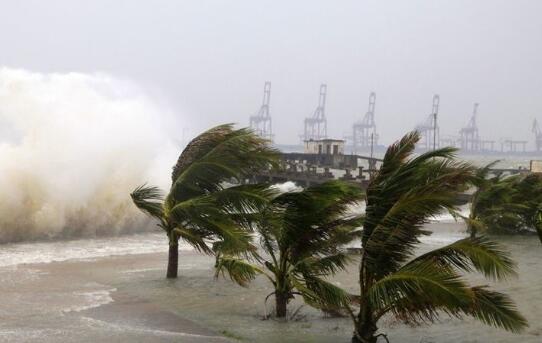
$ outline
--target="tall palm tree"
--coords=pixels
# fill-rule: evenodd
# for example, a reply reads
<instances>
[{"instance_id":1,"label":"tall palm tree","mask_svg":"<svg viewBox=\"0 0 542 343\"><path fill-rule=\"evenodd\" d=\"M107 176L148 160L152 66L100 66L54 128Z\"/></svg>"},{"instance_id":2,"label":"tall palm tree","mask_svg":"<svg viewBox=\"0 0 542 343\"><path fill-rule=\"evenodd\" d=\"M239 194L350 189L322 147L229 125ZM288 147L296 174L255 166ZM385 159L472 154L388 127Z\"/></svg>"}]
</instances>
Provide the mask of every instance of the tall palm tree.
<instances>
[{"instance_id":1,"label":"tall palm tree","mask_svg":"<svg viewBox=\"0 0 542 343\"><path fill-rule=\"evenodd\" d=\"M508 296L491 290L484 286L470 286L462 276L463 272L477 271L490 278L499 279L514 275L514 264L507 253L496 244L483 237L463 239L444 247L413 258L420 236L430 234L423 228L430 218L444 211L456 212L456 199L459 194L473 178L475 169L467 163L455 161L453 148L442 148L413 157L415 143L421 138L417 132L408 134L388 148L380 170L368 186L366 201L366 215L363 227L362 242L362 253L359 271L360 288L357 314L354 307L347 307L354 322L353 343L376 343L378 335L378 322L384 315L391 315L400 321L413 324L434 322L442 313L456 317L471 316L485 323L513 331L519 331L528 324L518 312Z\"/></svg>"},{"instance_id":2,"label":"tall palm tree","mask_svg":"<svg viewBox=\"0 0 542 343\"><path fill-rule=\"evenodd\" d=\"M262 210L254 222L255 231L259 234L261 251L253 251L252 255L244 259L226 255L219 256L216 267L217 277L221 272L229 274L232 280L244 286L258 275L263 275L274 285L274 292L267 296L274 295L276 304L276 317L285 317L287 313L287 303L296 295L301 295L308 304L317 308L328 309L342 308L351 300L349 295L340 288L325 280L325 277L345 268L348 258L342 248L344 244L360 238L361 214L352 211L352 206L362 199L362 190L357 186L339 181L331 181L299 191L283 193L272 200L269 205Z\"/></svg>"},{"instance_id":3,"label":"tall palm tree","mask_svg":"<svg viewBox=\"0 0 542 343\"><path fill-rule=\"evenodd\" d=\"M268 187L264 185L250 185L230 186L234 183L241 183L254 172L276 164L277 151L269 146L267 141L259 137L250 130L245 128L235 130L231 124L227 124L215 127L201 134L191 141L184 150L173 168L171 187L166 197L157 187L143 185L138 187L131 194L134 204L145 213L158 220L158 226L164 230L169 240L169 252L167 274L167 278L176 278L178 271L178 243L180 239L188 243L201 252L210 254L219 246L231 253L242 252L251 248L251 238L247 228L247 217L251 215L267 202L270 195Z\"/></svg>"}]
</instances>

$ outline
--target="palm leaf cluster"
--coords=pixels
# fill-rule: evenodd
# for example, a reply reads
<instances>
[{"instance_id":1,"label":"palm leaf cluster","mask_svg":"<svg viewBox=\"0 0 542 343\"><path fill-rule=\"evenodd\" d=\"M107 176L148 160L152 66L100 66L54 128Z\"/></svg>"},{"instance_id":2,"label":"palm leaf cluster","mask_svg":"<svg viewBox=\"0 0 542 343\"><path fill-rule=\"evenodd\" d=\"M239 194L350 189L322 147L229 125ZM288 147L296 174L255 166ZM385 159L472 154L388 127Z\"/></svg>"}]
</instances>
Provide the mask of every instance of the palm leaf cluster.
<instances>
[{"instance_id":1,"label":"palm leaf cluster","mask_svg":"<svg viewBox=\"0 0 542 343\"><path fill-rule=\"evenodd\" d=\"M475 182L476 190L472 197L469 217L465 218L472 236L479 232L485 231L496 234L512 234L537 229L537 219L542 207L542 176L535 174L505 176L501 174L491 175L490 167L497 162L493 162L477 172Z\"/></svg>"},{"instance_id":2,"label":"palm leaf cluster","mask_svg":"<svg viewBox=\"0 0 542 343\"><path fill-rule=\"evenodd\" d=\"M131 194L134 204L145 213L158 220L161 228L166 232L171 245L177 245L178 240L182 239L201 252L213 254L213 247L219 247L231 253L251 250L251 237L247 226L252 215L265 205L272 192L266 185L244 185L244 180L253 174L256 170L268 168L276 164L277 158L277 151L269 146L267 141L261 138L248 129L236 129L230 124L215 127L199 135L187 145L173 168L171 188L165 197L157 187L144 185L135 189Z\"/></svg>"},{"instance_id":3,"label":"palm leaf cluster","mask_svg":"<svg viewBox=\"0 0 542 343\"><path fill-rule=\"evenodd\" d=\"M457 213L456 198L475 179L475 168L454 158L455 149L443 148L413 157L414 145L419 139L419 134L415 132L407 135L387 150L381 169L367 188L366 218L363 226L362 245L363 249L360 265L360 288L358 313L354 316L354 309L350 308L355 324L354 342L376 342L377 323L384 315L392 315L404 322L414 324L434 322L442 313L456 317L471 316L485 323L516 332L526 326L526 321L517 311L508 296L490 290L483 286L470 286L462 273L476 271L489 278L501 279L514 275L514 264L507 253L496 244L483 237L464 239L414 258L415 249L421 236L430 234L423 228L431 218L445 211Z\"/></svg>"},{"instance_id":4,"label":"palm leaf cluster","mask_svg":"<svg viewBox=\"0 0 542 343\"><path fill-rule=\"evenodd\" d=\"M231 279L244 287L258 275L265 275L274 286L274 293L277 305L277 317L284 317L287 304L295 294L300 294L309 305L319 308L328 309L343 307L351 301L350 295L326 279L327 275L332 275L346 267L348 257L342 247L353 240L360 237L361 215L352 211L351 207L361 200L363 195L359 187L339 181L331 181L299 191L279 194L262 210L254 221L253 226L259 237L260 249L244 259L233 257L226 254L218 257L216 267L217 275L221 273L229 275Z\"/></svg>"}]
</instances>

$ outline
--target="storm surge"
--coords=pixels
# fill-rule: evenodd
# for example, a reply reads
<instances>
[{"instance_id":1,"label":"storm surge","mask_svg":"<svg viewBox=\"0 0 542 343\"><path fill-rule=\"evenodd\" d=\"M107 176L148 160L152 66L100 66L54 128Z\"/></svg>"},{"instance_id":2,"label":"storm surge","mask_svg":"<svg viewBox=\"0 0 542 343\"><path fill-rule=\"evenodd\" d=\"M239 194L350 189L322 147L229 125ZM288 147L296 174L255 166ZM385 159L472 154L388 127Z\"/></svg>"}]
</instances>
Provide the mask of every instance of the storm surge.
<instances>
[{"instance_id":1,"label":"storm surge","mask_svg":"<svg viewBox=\"0 0 542 343\"><path fill-rule=\"evenodd\" d=\"M141 231L151 227L148 221L132 206L129 194L134 187L144 182L167 186L171 164L175 161L181 147L176 146L174 138L177 125L171 112L150 99L141 89L132 83L103 74L68 73L64 74L41 74L18 69L0 68L0 243L64 237L81 237Z\"/></svg>"}]
</instances>

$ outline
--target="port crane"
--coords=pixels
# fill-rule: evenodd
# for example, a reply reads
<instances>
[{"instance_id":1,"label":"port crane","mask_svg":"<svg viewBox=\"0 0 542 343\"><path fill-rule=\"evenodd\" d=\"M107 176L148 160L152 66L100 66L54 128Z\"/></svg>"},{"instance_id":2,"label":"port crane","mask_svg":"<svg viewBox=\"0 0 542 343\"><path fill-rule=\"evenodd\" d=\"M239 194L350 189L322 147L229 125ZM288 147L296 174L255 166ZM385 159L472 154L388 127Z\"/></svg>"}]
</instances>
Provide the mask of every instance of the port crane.
<instances>
[{"instance_id":1,"label":"port crane","mask_svg":"<svg viewBox=\"0 0 542 343\"><path fill-rule=\"evenodd\" d=\"M415 130L419 132L421 136L421 138L418 146L420 149L427 150L435 149L439 147L439 128L437 123L440 100L438 93L433 96L432 108L431 112L424 123L420 124L416 126Z\"/></svg>"},{"instance_id":2,"label":"port crane","mask_svg":"<svg viewBox=\"0 0 542 343\"><path fill-rule=\"evenodd\" d=\"M327 85L322 83L320 87L318 105L311 117L305 118L304 123L304 133L302 137L303 141L313 140L317 140L327 138L327 121L325 113L326 100L327 92Z\"/></svg>"},{"instance_id":3,"label":"port crane","mask_svg":"<svg viewBox=\"0 0 542 343\"><path fill-rule=\"evenodd\" d=\"M354 153L356 153L358 149L362 150L366 150L370 149L373 145L377 145L378 136L376 132L376 126L374 118L375 112L376 96L375 92L371 92L369 96L369 100L368 109L362 120L354 123L353 128L353 134L352 136Z\"/></svg>"},{"instance_id":4,"label":"port crane","mask_svg":"<svg viewBox=\"0 0 542 343\"><path fill-rule=\"evenodd\" d=\"M477 125L477 115L479 103L474 103L472 115L467 125L460 130L460 148L466 152L470 152L479 151L481 148L481 142Z\"/></svg>"},{"instance_id":5,"label":"port crane","mask_svg":"<svg viewBox=\"0 0 542 343\"><path fill-rule=\"evenodd\" d=\"M271 86L271 82L268 81L264 83L264 88L262 104L256 115L250 116L250 128L257 134L262 137L271 141L273 140L272 125L272 121L270 113L270 104Z\"/></svg>"}]
</instances>

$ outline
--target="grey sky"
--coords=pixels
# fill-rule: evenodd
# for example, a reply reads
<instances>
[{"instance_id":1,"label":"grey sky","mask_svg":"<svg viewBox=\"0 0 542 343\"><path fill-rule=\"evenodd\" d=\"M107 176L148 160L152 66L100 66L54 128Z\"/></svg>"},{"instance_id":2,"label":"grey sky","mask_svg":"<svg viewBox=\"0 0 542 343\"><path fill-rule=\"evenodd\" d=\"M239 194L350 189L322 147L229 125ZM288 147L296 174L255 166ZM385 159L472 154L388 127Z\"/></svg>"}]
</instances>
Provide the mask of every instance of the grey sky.
<instances>
[{"instance_id":1,"label":"grey sky","mask_svg":"<svg viewBox=\"0 0 542 343\"><path fill-rule=\"evenodd\" d=\"M532 141L531 122L537 116L542 121L542 0L486 1L406 1L225 1L148 1L0 0L0 65L46 72L80 71L87 72L103 71L139 82L186 116L186 126L194 132L213 124L232 121L247 125L249 115L259 108L264 80L272 81L271 107L277 141L281 143L296 143L302 130L302 120L316 108L318 88L322 81L328 84L328 116L330 136L340 137L349 132L352 122L365 113L369 91L377 92L376 119L383 143L391 142L423 120L430 112L432 95L437 92L441 97L441 131L443 135L456 133L469 119L473 102L480 102L479 120L482 138L497 139L504 136Z\"/></svg>"}]
</instances>

